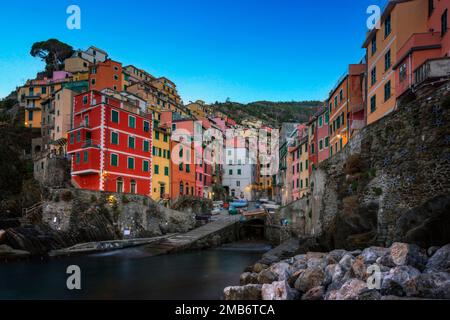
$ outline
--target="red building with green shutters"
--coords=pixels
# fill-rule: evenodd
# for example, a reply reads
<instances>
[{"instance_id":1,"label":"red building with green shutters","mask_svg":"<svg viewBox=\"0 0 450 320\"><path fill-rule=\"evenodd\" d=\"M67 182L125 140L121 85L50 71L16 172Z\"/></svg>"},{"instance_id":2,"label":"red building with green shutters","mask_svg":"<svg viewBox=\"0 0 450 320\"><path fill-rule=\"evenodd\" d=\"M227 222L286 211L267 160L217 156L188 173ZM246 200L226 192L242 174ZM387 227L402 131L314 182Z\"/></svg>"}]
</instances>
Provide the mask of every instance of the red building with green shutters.
<instances>
[{"instance_id":1,"label":"red building with green shutters","mask_svg":"<svg viewBox=\"0 0 450 320\"><path fill-rule=\"evenodd\" d=\"M73 129L68 134L68 153L72 157L71 172L73 182L80 188L84 189L133 194L150 195L151 191L151 176L152 160L151 156L152 144L152 119L139 104L118 95L111 96L97 91L90 91L74 97L73 118Z\"/></svg>"}]
</instances>

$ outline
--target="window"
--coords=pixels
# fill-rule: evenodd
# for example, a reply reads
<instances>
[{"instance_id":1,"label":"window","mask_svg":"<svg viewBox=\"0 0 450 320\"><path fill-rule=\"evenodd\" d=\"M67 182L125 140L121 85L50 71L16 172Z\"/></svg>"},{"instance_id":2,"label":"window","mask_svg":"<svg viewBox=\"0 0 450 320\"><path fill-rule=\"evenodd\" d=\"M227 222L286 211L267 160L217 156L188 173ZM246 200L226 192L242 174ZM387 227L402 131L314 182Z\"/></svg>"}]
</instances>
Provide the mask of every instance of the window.
<instances>
[{"instance_id":1,"label":"window","mask_svg":"<svg viewBox=\"0 0 450 320\"><path fill-rule=\"evenodd\" d=\"M301 179L300 182L300 188L303 188L303 179Z\"/></svg>"},{"instance_id":2,"label":"window","mask_svg":"<svg viewBox=\"0 0 450 320\"><path fill-rule=\"evenodd\" d=\"M84 96L83 97L83 103L84 105L88 103L88 96L86 95Z\"/></svg>"},{"instance_id":3,"label":"window","mask_svg":"<svg viewBox=\"0 0 450 320\"><path fill-rule=\"evenodd\" d=\"M118 155L116 154L111 154L110 156L110 160L111 166L117 167L118 165Z\"/></svg>"},{"instance_id":4,"label":"window","mask_svg":"<svg viewBox=\"0 0 450 320\"><path fill-rule=\"evenodd\" d=\"M340 150L342 150L343 146L343 140L341 137L340 142Z\"/></svg>"},{"instance_id":5,"label":"window","mask_svg":"<svg viewBox=\"0 0 450 320\"><path fill-rule=\"evenodd\" d=\"M237 172L238 175L241 175L242 174L242 170L240 169L238 169Z\"/></svg>"},{"instance_id":6,"label":"window","mask_svg":"<svg viewBox=\"0 0 450 320\"><path fill-rule=\"evenodd\" d=\"M406 63L400 66L399 73L399 78L400 82L404 82L406 80L407 74L407 67Z\"/></svg>"},{"instance_id":7,"label":"window","mask_svg":"<svg viewBox=\"0 0 450 320\"><path fill-rule=\"evenodd\" d=\"M184 187L184 186L182 182L181 181L179 186L180 192L180 194L184 194L183 193L184 189L183 191Z\"/></svg>"},{"instance_id":8,"label":"window","mask_svg":"<svg viewBox=\"0 0 450 320\"><path fill-rule=\"evenodd\" d=\"M165 176L169 176L169 167L165 167L164 170L164 174Z\"/></svg>"},{"instance_id":9,"label":"window","mask_svg":"<svg viewBox=\"0 0 450 320\"><path fill-rule=\"evenodd\" d=\"M168 135L164 134L163 139L164 142L168 142Z\"/></svg>"},{"instance_id":10,"label":"window","mask_svg":"<svg viewBox=\"0 0 450 320\"><path fill-rule=\"evenodd\" d=\"M122 193L123 191L123 182L122 178L118 178L116 182L116 189L117 193Z\"/></svg>"},{"instance_id":11,"label":"window","mask_svg":"<svg viewBox=\"0 0 450 320\"><path fill-rule=\"evenodd\" d=\"M323 149L323 140L321 140L323 139L319 140L319 151L322 151Z\"/></svg>"},{"instance_id":12,"label":"window","mask_svg":"<svg viewBox=\"0 0 450 320\"><path fill-rule=\"evenodd\" d=\"M327 111L325 114L325 124L328 124L329 122L329 114Z\"/></svg>"},{"instance_id":13,"label":"window","mask_svg":"<svg viewBox=\"0 0 450 320\"><path fill-rule=\"evenodd\" d=\"M183 171L183 163L180 163L179 166L179 171Z\"/></svg>"},{"instance_id":14,"label":"window","mask_svg":"<svg viewBox=\"0 0 450 320\"><path fill-rule=\"evenodd\" d=\"M308 170L309 166L308 165L308 160L306 160L305 163L305 170Z\"/></svg>"},{"instance_id":15,"label":"window","mask_svg":"<svg viewBox=\"0 0 450 320\"><path fill-rule=\"evenodd\" d=\"M448 9L446 9L441 17L441 36L443 36L447 33L448 27Z\"/></svg>"},{"instance_id":16,"label":"window","mask_svg":"<svg viewBox=\"0 0 450 320\"><path fill-rule=\"evenodd\" d=\"M190 173L190 164L186 164L186 172L189 173Z\"/></svg>"},{"instance_id":17,"label":"window","mask_svg":"<svg viewBox=\"0 0 450 320\"><path fill-rule=\"evenodd\" d=\"M177 128L176 124L172 124L172 131L176 131L176 127Z\"/></svg>"},{"instance_id":18,"label":"window","mask_svg":"<svg viewBox=\"0 0 450 320\"><path fill-rule=\"evenodd\" d=\"M71 133L70 136L70 144L74 144L75 137L73 133Z\"/></svg>"},{"instance_id":19,"label":"window","mask_svg":"<svg viewBox=\"0 0 450 320\"><path fill-rule=\"evenodd\" d=\"M128 126L131 128L135 129L136 127L136 118L132 116L129 116L128 119Z\"/></svg>"},{"instance_id":20,"label":"window","mask_svg":"<svg viewBox=\"0 0 450 320\"><path fill-rule=\"evenodd\" d=\"M144 152L148 152L149 150L149 141L145 140L143 140L143 150Z\"/></svg>"},{"instance_id":21,"label":"window","mask_svg":"<svg viewBox=\"0 0 450 320\"><path fill-rule=\"evenodd\" d=\"M329 137L326 137L325 140L325 148L328 148L329 146Z\"/></svg>"},{"instance_id":22,"label":"window","mask_svg":"<svg viewBox=\"0 0 450 320\"><path fill-rule=\"evenodd\" d=\"M135 162L134 158L130 157L128 157L128 169L134 170L135 166Z\"/></svg>"},{"instance_id":23,"label":"window","mask_svg":"<svg viewBox=\"0 0 450 320\"><path fill-rule=\"evenodd\" d=\"M311 154L314 155L315 153L315 144L313 144L315 143L311 144Z\"/></svg>"},{"instance_id":24,"label":"window","mask_svg":"<svg viewBox=\"0 0 450 320\"><path fill-rule=\"evenodd\" d=\"M118 76L116 75L114 75L114 80L118 81Z\"/></svg>"},{"instance_id":25,"label":"window","mask_svg":"<svg viewBox=\"0 0 450 320\"><path fill-rule=\"evenodd\" d=\"M143 160L143 170L144 172L148 172L149 170L149 161L145 160Z\"/></svg>"},{"instance_id":26,"label":"window","mask_svg":"<svg viewBox=\"0 0 450 320\"><path fill-rule=\"evenodd\" d=\"M371 113L375 112L376 108L376 95L375 95L371 97L370 102L370 109Z\"/></svg>"},{"instance_id":27,"label":"window","mask_svg":"<svg viewBox=\"0 0 450 320\"><path fill-rule=\"evenodd\" d=\"M241 183L240 185L240 181L237 181L236 184L237 187L240 187Z\"/></svg>"},{"instance_id":28,"label":"window","mask_svg":"<svg viewBox=\"0 0 450 320\"><path fill-rule=\"evenodd\" d=\"M96 82L96 79L94 78L92 79L91 80L91 85L95 86Z\"/></svg>"},{"instance_id":29,"label":"window","mask_svg":"<svg viewBox=\"0 0 450 320\"><path fill-rule=\"evenodd\" d=\"M80 153L76 153L76 164L79 164L80 162Z\"/></svg>"},{"instance_id":30,"label":"window","mask_svg":"<svg viewBox=\"0 0 450 320\"><path fill-rule=\"evenodd\" d=\"M336 95L334 99L335 107L336 109L338 106L338 98Z\"/></svg>"},{"instance_id":31,"label":"window","mask_svg":"<svg viewBox=\"0 0 450 320\"><path fill-rule=\"evenodd\" d=\"M76 142L80 142L81 140L81 131L77 131L76 136Z\"/></svg>"},{"instance_id":32,"label":"window","mask_svg":"<svg viewBox=\"0 0 450 320\"><path fill-rule=\"evenodd\" d=\"M159 174L159 165L155 165L154 168L154 172L155 174Z\"/></svg>"},{"instance_id":33,"label":"window","mask_svg":"<svg viewBox=\"0 0 450 320\"><path fill-rule=\"evenodd\" d=\"M155 134L155 139L158 140L159 140L159 137L160 135L158 131L156 131Z\"/></svg>"},{"instance_id":34,"label":"window","mask_svg":"<svg viewBox=\"0 0 450 320\"><path fill-rule=\"evenodd\" d=\"M391 17L390 15L386 18L385 23L385 38L386 38L390 35L391 31Z\"/></svg>"},{"instance_id":35,"label":"window","mask_svg":"<svg viewBox=\"0 0 450 320\"><path fill-rule=\"evenodd\" d=\"M41 86L41 94L46 94L47 93L47 89L44 85L42 88Z\"/></svg>"},{"instance_id":36,"label":"window","mask_svg":"<svg viewBox=\"0 0 450 320\"><path fill-rule=\"evenodd\" d=\"M377 49L377 43L376 34L375 32L374 36L371 41L371 50L372 56L376 53Z\"/></svg>"},{"instance_id":37,"label":"window","mask_svg":"<svg viewBox=\"0 0 450 320\"><path fill-rule=\"evenodd\" d=\"M391 96L391 81L389 81L385 84L384 91L385 97L385 101L389 100Z\"/></svg>"},{"instance_id":38,"label":"window","mask_svg":"<svg viewBox=\"0 0 450 320\"><path fill-rule=\"evenodd\" d=\"M371 85L373 86L376 82L377 81L376 74L376 67L374 67L371 71Z\"/></svg>"},{"instance_id":39,"label":"window","mask_svg":"<svg viewBox=\"0 0 450 320\"><path fill-rule=\"evenodd\" d=\"M119 143L119 134L115 132L111 132L111 144L118 145Z\"/></svg>"},{"instance_id":40,"label":"window","mask_svg":"<svg viewBox=\"0 0 450 320\"><path fill-rule=\"evenodd\" d=\"M131 194L135 194L136 192L136 182L135 180L131 180L130 185L130 192Z\"/></svg>"},{"instance_id":41,"label":"window","mask_svg":"<svg viewBox=\"0 0 450 320\"><path fill-rule=\"evenodd\" d=\"M28 121L33 121L33 111L28 111Z\"/></svg>"},{"instance_id":42,"label":"window","mask_svg":"<svg viewBox=\"0 0 450 320\"><path fill-rule=\"evenodd\" d=\"M89 152L85 151L83 153L83 160L85 163L88 162L88 153Z\"/></svg>"},{"instance_id":43,"label":"window","mask_svg":"<svg viewBox=\"0 0 450 320\"><path fill-rule=\"evenodd\" d=\"M144 121L144 130L145 132L149 132L150 130L150 123L148 121Z\"/></svg>"},{"instance_id":44,"label":"window","mask_svg":"<svg viewBox=\"0 0 450 320\"><path fill-rule=\"evenodd\" d=\"M391 51L389 50L385 55L385 71L387 71L391 66Z\"/></svg>"},{"instance_id":45,"label":"window","mask_svg":"<svg viewBox=\"0 0 450 320\"><path fill-rule=\"evenodd\" d=\"M135 138L130 136L128 138L128 147L132 149L136 148L135 147Z\"/></svg>"},{"instance_id":46,"label":"window","mask_svg":"<svg viewBox=\"0 0 450 320\"><path fill-rule=\"evenodd\" d=\"M233 175L233 170L230 169L229 171L229 175Z\"/></svg>"},{"instance_id":47,"label":"window","mask_svg":"<svg viewBox=\"0 0 450 320\"><path fill-rule=\"evenodd\" d=\"M111 121L114 123L119 123L119 112L115 110L112 110L111 113Z\"/></svg>"},{"instance_id":48,"label":"window","mask_svg":"<svg viewBox=\"0 0 450 320\"><path fill-rule=\"evenodd\" d=\"M339 94L340 102L342 102L343 98L343 90L341 89Z\"/></svg>"}]
</instances>

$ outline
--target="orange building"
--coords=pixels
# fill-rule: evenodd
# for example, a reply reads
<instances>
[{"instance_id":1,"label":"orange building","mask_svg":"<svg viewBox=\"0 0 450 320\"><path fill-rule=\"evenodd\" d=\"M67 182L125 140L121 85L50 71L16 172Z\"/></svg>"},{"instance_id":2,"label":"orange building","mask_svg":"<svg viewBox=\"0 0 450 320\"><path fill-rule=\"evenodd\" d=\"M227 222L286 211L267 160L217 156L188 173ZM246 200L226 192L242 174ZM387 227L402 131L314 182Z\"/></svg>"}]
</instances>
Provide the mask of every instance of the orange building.
<instances>
[{"instance_id":1,"label":"orange building","mask_svg":"<svg viewBox=\"0 0 450 320\"><path fill-rule=\"evenodd\" d=\"M93 90L100 91L107 88L117 91L122 91L123 89L122 64L118 62L111 60L107 60L104 62L100 62L90 67L89 80L89 90Z\"/></svg>"},{"instance_id":2,"label":"orange building","mask_svg":"<svg viewBox=\"0 0 450 320\"><path fill-rule=\"evenodd\" d=\"M426 72L430 67L429 61L433 59L437 59L450 56L450 32L448 32L448 10L450 6L450 0L429 0L428 5L428 10L422 13L422 20L427 19L426 27L418 33L414 33L403 45L397 53L397 62L394 67L396 76L396 87L397 89L396 96L399 97L421 81Z\"/></svg>"},{"instance_id":3,"label":"orange building","mask_svg":"<svg viewBox=\"0 0 450 320\"><path fill-rule=\"evenodd\" d=\"M329 99L329 108L330 120L329 125L330 147L330 156L340 151L347 143L353 131L357 127L354 125L358 124L358 129L361 125L359 124L364 121L364 93L364 77L366 65L361 63L350 65L348 71L338 82L334 89L330 92Z\"/></svg>"},{"instance_id":4,"label":"orange building","mask_svg":"<svg viewBox=\"0 0 450 320\"><path fill-rule=\"evenodd\" d=\"M428 4L429 0L391 0L384 10L380 19L380 28L369 31L363 46L366 50L367 59L368 79L367 118L367 124L371 124L394 110L396 106L396 96L395 75L393 67L397 64L397 52L406 41L415 33L420 32L426 28L427 21L425 13L428 9Z\"/></svg>"}]
</instances>

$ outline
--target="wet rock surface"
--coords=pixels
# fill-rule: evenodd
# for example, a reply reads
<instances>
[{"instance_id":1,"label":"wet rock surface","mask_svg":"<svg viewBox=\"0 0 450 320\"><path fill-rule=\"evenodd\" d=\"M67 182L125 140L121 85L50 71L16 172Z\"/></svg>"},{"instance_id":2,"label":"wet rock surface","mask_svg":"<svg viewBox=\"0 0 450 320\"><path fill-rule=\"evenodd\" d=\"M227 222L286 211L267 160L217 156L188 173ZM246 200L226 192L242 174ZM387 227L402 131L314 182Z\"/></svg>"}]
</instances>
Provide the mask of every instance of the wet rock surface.
<instances>
[{"instance_id":1,"label":"wet rock surface","mask_svg":"<svg viewBox=\"0 0 450 320\"><path fill-rule=\"evenodd\" d=\"M260 287L249 287L248 283L258 283L261 287L261 297L257 299L278 300L361 300L432 299L450 299L450 274L448 270L450 263L450 245L433 249L431 257L426 256L427 251L414 244L410 244L398 242L387 248L381 247L371 247L357 251L335 250L328 253L312 252L296 255L268 265L258 263L253 266L253 271L259 270L259 273L244 273L241 278L242 287L234 287L233 292L239 292L232 297L241 296L249 296L248 291ZM228 287L226 295L230 296Z\"/></svg>"}]
</instances>

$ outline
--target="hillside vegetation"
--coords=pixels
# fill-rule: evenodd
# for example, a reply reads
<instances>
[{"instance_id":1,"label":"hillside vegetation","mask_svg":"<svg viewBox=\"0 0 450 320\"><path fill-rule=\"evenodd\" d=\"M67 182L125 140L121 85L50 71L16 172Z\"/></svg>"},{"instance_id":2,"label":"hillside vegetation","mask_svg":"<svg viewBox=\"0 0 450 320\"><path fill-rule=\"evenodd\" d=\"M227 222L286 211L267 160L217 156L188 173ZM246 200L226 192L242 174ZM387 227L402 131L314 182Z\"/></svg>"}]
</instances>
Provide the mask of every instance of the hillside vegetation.
<instances>
[{"instance_id":1,"label":"hillside vegetation","mask_svg":"<svg viewBox=\"0 0 450 320\"><path fill-rule=\"evenodd\" d=\"M259 119L268 125L274 127L280 127L282 122L299 122L297 123L307 122L312 115L321 107L323 103L319 101L283 102L278 102L260 101L247 104L243 104L235 102L216 103L212 105L214 109L227 115L239 123L245 119Z\"/></svg>"}]
</instances>

